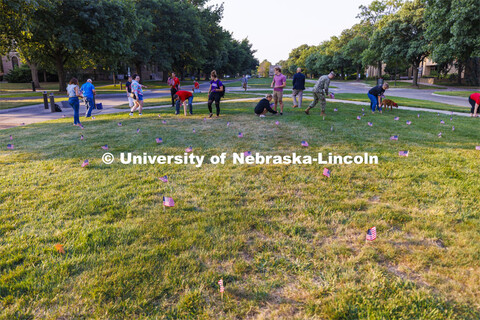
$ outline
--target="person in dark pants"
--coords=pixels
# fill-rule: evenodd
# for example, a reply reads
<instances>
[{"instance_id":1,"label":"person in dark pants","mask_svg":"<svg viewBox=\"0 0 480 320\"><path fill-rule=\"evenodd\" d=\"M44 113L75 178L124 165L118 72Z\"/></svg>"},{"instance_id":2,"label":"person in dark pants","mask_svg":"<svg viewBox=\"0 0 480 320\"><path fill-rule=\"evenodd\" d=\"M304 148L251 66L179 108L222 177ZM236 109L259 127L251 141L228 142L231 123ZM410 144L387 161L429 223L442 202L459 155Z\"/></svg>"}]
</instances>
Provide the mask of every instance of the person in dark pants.
<instances>
[{"instance_id":1,"label":"person in dark pants","mask_svg":"<svg viewBox=\"0 0 480 320\"><path fill-rule=\"evenodd\" d=\"M265 98L261 99L254 109L255 114L260 117L265 117L266 112L269 112L273 114L278 114L278 112L272 109L270 104L273 98L273 94L267 94Z\"/></svg>"},{"instance_id":2,"label":"person in dark pants","mask_svg":"<svg viewBox=\"0 0 480 320\"><path fill-rule=\"evenodd\" d=\"M180 104L183 104L184 110L184 115L187 116L187 103L188 101L189 110L189 114L192 115L193 113L193 109L192 105L193 99L194 97L192 92L182 90L178 90L174 96L175 102L176 100L176 110L175 114L178 115L180 112Z\"/></svg>"},{"instance_id":3,"label":"person in dark pants","mask_svg":"<svg viewBox=\"0 0 480 320\"><path fill-rule=\"evenodd\" d=\"M301 108L303 97L303 92L305 89L305 75L301 73L302 69L301 68L297 68L297 72L293 77L293 81L292 79L293 85L292 95L293 99L293 108L297 108L297 107ZM297 95L298 97L298 104L297 101Z\"/></svg>"},{"instance_id":4,"label":"person in dark pants","mask_svg":"<svg viewBox=\"0 0 480 320\"><path fill-rule=\"evenodd\" d=\"M469 96L469 102L472 107L471 110L471 117L477 117L478 115L478 110L480 103L480 93L474 93Z\"/></svg>"},{"instance_id":5,"label":"person in dark pants","mask_svg":"<svg viewBox=\"0 0 480 320\"><path fill-rule=\"evenodd\" d=\"M170 86L171 95L172 101L172 107L174 107L175 103L174 94L179 90L180 82L178 78L176 77L175 73L172 73L171 77L168 79L168 83Z\"/></svg>"},{"instance_id":6,"label":"person in dark pants","mask_svg":"<svg viewBox=\"0 0 480 320\"><path fill-rule=\"evenodd\" d=\"M78 84L78 80L76 78L72 78L69 83L67 87L67 91L69 99L68 101L69 103L72 107L74 111L74 125L77 126L82 126L79 119L79 107L80 109L79 101L79 97L83 97L82 96L80 92Z\"/></svg>"},{"instance_id":7,"label":"person in dark pants","mask_svg":"<svg viewBox=\"0 0 480 320\"><path fill-rule=\"evenodd\" d=\"M209 92L208 104L208 108L210 113L209 117L211 118L213 116L212 109L212 105L215 100L216 110L216 117L218 118L220 114L220 102L222 95L223 97L224 88L223 83L218 79L218 75L214 69L211 73L211 78Z\"/></svg>"},{"instance_id":8,"label":"person in dark pants","mask_svg":"<svg viewBox=\"0 0 480 320\"><path fill-rule=\"evenodd\" d=\"M374 113L377 107L380 113L382 113L381 101L381 97L384 93L389 87L389 84L385 82L382 86L376 86L370 89L368 93L368 96L371 102L371 107L372 113Z\"/></svg>"}]
</instances>

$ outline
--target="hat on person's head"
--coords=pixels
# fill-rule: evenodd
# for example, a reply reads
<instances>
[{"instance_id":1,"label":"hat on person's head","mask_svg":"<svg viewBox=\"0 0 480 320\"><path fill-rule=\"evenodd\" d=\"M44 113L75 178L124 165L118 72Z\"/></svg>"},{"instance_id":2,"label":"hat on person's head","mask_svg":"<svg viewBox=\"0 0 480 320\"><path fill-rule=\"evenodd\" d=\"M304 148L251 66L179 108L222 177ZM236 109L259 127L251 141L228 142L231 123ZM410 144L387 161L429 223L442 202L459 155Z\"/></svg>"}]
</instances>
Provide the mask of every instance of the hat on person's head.
<instances>
[{"instance_id":1,"label":"hat on person's head","mask_svg":"<svg viewBox=\"0 0 480 320\"><path fill-rule=\"evenodd\" d=\"M92 79L88 78L90 79L87 79L87 83L88 82L92 83L93 82Z\"/></svg>"},{"instance_id":2,"label":"hat on person's head","mask_svg":"<svg viewBox=\"0 0 480 320\"><path fill-rule=\"evenodd\" d=\"M329 75L336 76L335 72L334 71L330 71Z\"/></svg>"}]
</instances>

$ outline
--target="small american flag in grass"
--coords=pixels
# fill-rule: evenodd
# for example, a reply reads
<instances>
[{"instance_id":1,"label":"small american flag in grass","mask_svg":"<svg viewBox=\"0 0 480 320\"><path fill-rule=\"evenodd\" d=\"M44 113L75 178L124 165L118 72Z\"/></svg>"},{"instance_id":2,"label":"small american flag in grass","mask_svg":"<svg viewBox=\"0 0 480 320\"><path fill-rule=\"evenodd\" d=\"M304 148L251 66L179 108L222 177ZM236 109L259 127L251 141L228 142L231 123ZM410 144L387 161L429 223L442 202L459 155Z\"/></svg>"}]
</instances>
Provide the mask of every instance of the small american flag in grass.
<instances>
[{"instance_id":1,"label":"small american flag in grass","mask_svg":"<svg viewBox=\"0 0 480 320\"><path fill-rule=\"evenodd\" d=\"M364 108L362 108L362 112L364 112Z\"/></svg>"},{"instance_id":2,"label":"small american flag in grass","mask_svg":"<svg viewBox=\"0 0 480 320\"><path fill-rule=\"evenodd\" d=\"M334 93L330 93L330 97L331 99L335 99L335 97ZM335 111L336 111L336 110L335 109Z\"/></svg>"},{"instance_id":3,"label":"small american flag in grass","mask_svg":"<svg viewBox=\"0 0 480 320\"><path fill-rule=\"evenodd\" d=\"M439 113L437 113L437 116L439 116Z\"/></svg>"},{"instance_id":4,"label":"small american flag in grass","mask_svg":"<svg viewBox=\"0 0 480 320\"><path fill-rule=\"evenodd\" d=\"M441 132L437 135L440 139L442 137L442 133Z\"/></svg>"},{"instance_id":5,"label":"small american flag in grass","mask_svg":"<svg viewBox=\"0 0 480 320\"><path fill-rule=\"evenodd\" d=\"M120 122L119 121L118 126L122 126L122 123Z\"/></svg>"},{"instance_id":6,"label":"small american flag in grass","mask_svg":"<svg viewBox=\"0 0 480 320\"><path fill-rule=\"evenodd\" d=\"M84 127L84 126L80 125L80 127L83 131Z\"/></svg>"},{"instance_id":7,"label":"small american flag in grass","mask_svg":"<svg viewBox=\"0 0 480 320\"><path fill-rule=\"evenodd\" d=\"M394 140L397 141L398 140L398 136L396 135L393 136L392 137L391 135L390 140Z\"/></svg>"},{"instance_id":8,"label":"small american flag in grass","mask_svg":"<svg viewBox=\"0 0 480 320\"><path fill-rule=\"evenodd\" d=\"M108 145L105 145L100 147L103 148L101 149L108 150Z\"/></svg>"},{"instance_id":9,"label":"small american flag in grass","mask_svg":"<svg viewBox=\"0 0 480 320\"><path fill-rule=\"evenodd\" d=\"M368 126L372 127L373 125L373 123L372 122L368 122Z\"/></svg>"},{"instance_id":10,"label":"small american flag in grass","mask_svg":"<svg viewBox=\"0 0 480 320\"><path fill-rule=\"evenodd\" d=\"M440 124L445 124L444 120L442 120L441 119Z\"/></svg>"},{"instance_id":11,"label":"small american flag in grass","mask_svg":"<svg viewBox=\"0 0 480 320\"><path fill-rule=\"evenodd\" d=\"M337 112L339 110L336 108L334 108L334 112Z\"/></svg>"},{"instance_id":12,"label":"small american flag in grass","mask_svg":"<svg viewBox=\"0 0 480 320\"><path fill-rule=\"evenodd\" d=\"M85 167L89 165L89 163L88 159L86 160L82 163L81 167Z\"/></svg>"},{"instance_id":13,"label":"small american flag in grass","mask_svg":"<svg viewBox=\"0 0 480 320\"><path fill-rule=\"evenodd\" d=\"M480 151L480 146L476 146L475 149Z\"/></svg>"},{"instance_id":14,"label":"small american flag in grass","mask_svg":"<svg viewBox=\"0 0 480 320\"><path fill-rule=\"evenodd\" d=\"M420 118L420 114L417 114L417 118Z\"/></svg>"},{"instance_id":15,"label":"small american flag in grass","mask_svg":"<svg viewBox=\"0 0 480 320\"><path fill-rule=\"evenodd\" d=\"M228 128L230 126L230 122L227 122L226 126L227 125Z\"/></svg>"},{"instance_id":16,"label":"small american flag in grass","mask_svg":"<svg viewBox=\"0 0 480 320\"><path fill-rule=\"evenodd\" d=\"M159 178L161 181L166 183L167 181L168 183L168 179L167 175L164 176Z\"/></svg>"},{"instance_id":17,"label":"small american flag in grass","mask_svg":"<svg viewBox=\"0 0 480 320\"><path fill-rule=\"evenodd\" d=\"M192 150L193 150L191 146L189 148L188 146L185 150L185 152L190 153L188 152L192 152Z\"/></svg>"},{"instance_id":18,"label":"small american flag in grass","mask_svg":"<svg viewBox=\"0 0 480 320\"><path fill-rule=\"evenodd\" d=\"M323 175L327 177L331 177L331 172L328 168L324 168L323 173Z\"/></svg>"},{"instance_id":19,"label":"small american flag in grass","mask_svg":"<svg viewBox=\"0 0 480 320\"><path fill-rule=\"evenodd\" d=\"M366 236L366 240L369 241L374 241L376 238L376 227L371 227L373 228L368 229Z\"/></svg>"},{"instance_id":20,"label":"small american flag in grass","mask_svg":"<svg viewBox=\"0 0 480 320\"><path fill-rule=\"evenodd\" d=\"M82 135L81 134L80 140L84 140L84 136Z\"/></svg>"},{"instance_id":21,"label":"small american flag in grass","mask_svg":"<svg viewBox=\"0 0 480 320\"><path fill-rule=\"evenodd\" d=\"M162 123L165 124L167 123L166 120L163 120Z\"/></svg>"},{"instance_id":22,"label":"small american flag in grass","mask_svg":"<svg viewBox=\"0 0 480 320\"><path fill-rule=\"evenodd\" d=\"M307 141L301 141L301 146L306 147L310 146L309 145Z\"/></svg>"},{"instance_id":23,"label":"small american flag in grass","mask_svg":"<svg viewBox=\"0 0 480 320\"><path fill-rule=\"evenodd\" d=\"M407 126L408 125L411 125L412 122L410 121L406 121Z\"/></svg>"},{"instance_id":24,"label":"small american flag in grass","mask_svg":"<svg viewBox=\"0 0 480 320\"><path fill-rule=\"evenodd\" d=\"M245 151L244 154L244 156L251 156L252 155L251 151Z\"/></svg>"},{"instance_id":25,"label":"small american flag in grass","mask_svg":"<svg viewBox=\"0 0 480 320\"><path fill-rule=\"evenodd\" d=\"M395 117L394 120L397 121L399 120L399 117Z\"/></svg>"},{"instance_id":26,"label":"small american flag in grass","mask_svg":"<svg viewBox=\"0 0 480 320\"><path fill-rule=\"evenodd\" d=\"M365 116L365 113L362 113L362 116Z\"/></svg>"},{"instance_id":27,"label":"small american flag in grass","mask_svg":"<svg viewBox=\"0 0 480 320\"><path fill-rule=\"evenodd\" d=\"M279 125L279 121L276 121L275 124L278 125Z\"/></svg>"},{"instance_id":28,"label":"small american flag in grass","mask_svg":"<svg viewBox=\"0 0 480 320\"><path fill-rule=\"evenodd\" d=\"M194 133L196 133L196 131L194 127L192 131Z\"/></svg>"},{"instance_id":29,"label":"small american flag in grass","mask_svg":"<svg viewBox=\"0 0 480 320\"><path fill-rule=\"evenodd\" d=\"M223 279L220 279L218 282L220 289L220 293L223 293L224 291Z\"/></svg>"},{"instance_id":30,"label":"small american flag in grass","mask_svg":"<svg viewBox=\"0 0 480 320\"><path fill-rule=\"evenodd\" d=\"M23 126L26 124L24 123L19 124L22 126Z\"/></svg>"},{"instance_id":31,"label":"small american flag in grass","mask_svg":"<svg viewBox=\"0 0 480 320\"><path fill-rule=\"evenodd\" d=\"M205 116L203 120L205 123L207 119L206 118Z\"/></svg>"},{"instance_id":32,"label":"small american flag in grass","mask_svg":"<svg viewBox=\"0 0 480 320\"><path fill-rule=\"evenodd\" d=\"M408 157L409 151L399 151L399 156L401 156Z\"/></svg>"},{"instance_id":33,"label":"small american flag in grass","mask_svg":"<svg viewBox=\"0 0 480 320\"><path fill-rule=\"evenodd\" d=\"M96 119L93 115L92 118L94 121Z\"/></svg>"},{"instance_id":34,"label":"small american flag in grass","mask_svg":"<svg viewBox=\"0 0 480 320\"><path fill-rule=\"evenodd\" d=\"M453 125L452 127L452 131L455 131L455 127Z\"/></svg>"},{"instance_id":35,"label":"small american flag in grass","mask_svg":"<svg viewBox=\"0 0 480 320\"><path fill-rule=\"evenodd\" d=\"M140 132L140 128L137 128L136 132L139 133Z\"/></svg>"},{"instance_id":36,"label":"small american flag in grass","mask_svg":"<svg viewBox=\"0 0 480 320\"><path fill-rule=\"evenodd\" d=\"M361 117L359 116L358 115L356 119L358 120L361 120Z\"/></svg>"},{"instance_id":37,"label":"small american flag in grass","mask_svg":"<svg viewBox=\"0 0 480 320\"><path fill-rule=\"evenodd\" d=\"M243 133L241 132L239 132L238 137L240 138L244 137Z\"/></svg>"},{"instance_id":38,"label":"small american flag in grass","mask_svg":"<svg viewBox=\"0 0 480 320\"><path fill-rule=\"evenodd\" d=\"M11 140L13 140L13 138L11 134L9 138Z\"/></svg>"},{"instance_id":39,"label":"small american flag in grass","mask_svg":"<svg viewBox=\"0 0 480 320\"><path fill-rule=\"evenodd\" d=\"M158 144L163 142L162 138L156 138L156 143Z\"/></svg>"},{"instance_id":40,"label":"small american flag in grass","mask_svg":"<svg viewBox=\"0 0 480 320\"><path fill-rule=\"evenodd\" d=\"M65 115L62 115L63 118L65 118Z\"/></svg>"},{"instance_id":41,"label":"small american flag in grass","mask_svg":"<svg viewBox=\"0 0 480 320\"><path fill-rule=\"evenodd\" d=\"M13 150L14 149L14 145L12 144L7 144L7 149L12 149Z\"/></svg>"},{"instance_id":42,"label":"small american flag in grass","mask_svg":"<svg viewBox=\"0 0 480 320\"><path fill-rule=\"evenodd\" d=\"M161 115L159 113L158 117L161 118Z\"/></svg>"},{"instance_id":43,"label":"small american flag in grass","mask_svg":"<svg viewBox=\"0 0 480 320\"><path fill-rule=\"evenodd\" d=\"M166 207L174 207L174 202L173 198L169 197L165 197L164 195L163 200L163 205Z\"/></svg>"},{"instance_id":44,"label":"small american flag in grass","mask_svg":"<svg viewBox=\"0 0 480 320\"><path fill-rule=\"evenodd\" d=\"M450 117L450 121L453 121L453 119L454 118Z\"/></svg>"}]
</instances>

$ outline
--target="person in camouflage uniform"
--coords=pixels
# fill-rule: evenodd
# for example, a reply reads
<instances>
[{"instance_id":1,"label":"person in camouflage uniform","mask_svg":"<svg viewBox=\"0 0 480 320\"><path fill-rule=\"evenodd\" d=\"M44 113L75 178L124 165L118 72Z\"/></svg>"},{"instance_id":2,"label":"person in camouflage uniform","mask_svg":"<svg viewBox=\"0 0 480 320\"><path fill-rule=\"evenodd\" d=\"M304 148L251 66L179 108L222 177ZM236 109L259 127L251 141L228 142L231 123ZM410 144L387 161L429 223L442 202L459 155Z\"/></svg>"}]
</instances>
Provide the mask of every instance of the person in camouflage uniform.
<instances>
[{"instance_id":1,"label":"person in camouflage uniform","mask_svg":"<svg viewBox=\"0 0 480 320\"><path fill-rule=\"evenodd\" d=\"M321 76L315 85L313 89L313 92L314 100L308 107L305 111L306 114L309 115L309 111L316 106L319 100L321 105L322 110L321 115L325 117L326 98L327 97L329 88L330 80L334 78L335 74L331 71L330 74Z\"/></svg>"}]
</instances>

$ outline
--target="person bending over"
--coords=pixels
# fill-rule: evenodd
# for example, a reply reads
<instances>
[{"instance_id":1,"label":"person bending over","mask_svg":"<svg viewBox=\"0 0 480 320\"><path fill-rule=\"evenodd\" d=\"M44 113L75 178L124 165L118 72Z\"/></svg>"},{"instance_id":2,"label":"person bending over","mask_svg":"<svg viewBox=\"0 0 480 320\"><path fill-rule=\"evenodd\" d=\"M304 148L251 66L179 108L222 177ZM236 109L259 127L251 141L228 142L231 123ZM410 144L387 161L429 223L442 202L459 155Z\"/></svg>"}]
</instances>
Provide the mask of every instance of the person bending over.
<instances>
[{"instance_id":1,"label":"person bending over","mask_svg":"<svg viewBox=\"0 0 480 320\"><path fill-rule=\"evenodd\" d=\"M272 109L270 104L273 98L272 94L267 94L265 98L261 99L256 106L254 110L254 111L257 116L264 117L267 112L269 112L273 114L278 114L278 112Z\"/></svg>"},{"instance_id":2,"label":"person bending over","mask_svg":"<svg viewBox=\"0 0 480 320\"><path fill-rule=\"evenodd\" d=\"M176 101L176 113L174 114L178 115L180 111L180 105L182 102L184 109L184 115L187 116L187 103L188 101L189 109L189 114L191 115L193 114L192 109L192 104L194 96L191 92L182 90L180 90L176 92L174 96L174 100Z\"/></svg>"},{"instance_id":3,"label":"person bending over","mask_svg":"<svg viewBox=\"0 0 480 320\"><path fill-rule=\"evenodd\" d=\"M480 103L480 93L474 93L469 96L469 102L472 107L471 110L471 117L477 117L478 115L478 110Z\"/></svg>"},{"instance_id":4,"label":"person bending over","mask_svg":"<svg viewBox=\"0 0 480 320\"><path fill-rule=\"evenodd\" d=\"M373 114L378 107L379 113L382 113L381 100L381 96L383 96L384 92L389 88L389 84L385 82L382 86L376 86L369 90L368 95L369 98L371 102L371 108Z\"/></svg>"}]
</instances>

